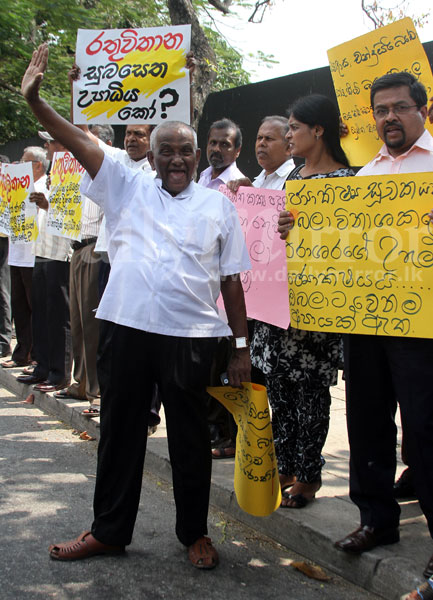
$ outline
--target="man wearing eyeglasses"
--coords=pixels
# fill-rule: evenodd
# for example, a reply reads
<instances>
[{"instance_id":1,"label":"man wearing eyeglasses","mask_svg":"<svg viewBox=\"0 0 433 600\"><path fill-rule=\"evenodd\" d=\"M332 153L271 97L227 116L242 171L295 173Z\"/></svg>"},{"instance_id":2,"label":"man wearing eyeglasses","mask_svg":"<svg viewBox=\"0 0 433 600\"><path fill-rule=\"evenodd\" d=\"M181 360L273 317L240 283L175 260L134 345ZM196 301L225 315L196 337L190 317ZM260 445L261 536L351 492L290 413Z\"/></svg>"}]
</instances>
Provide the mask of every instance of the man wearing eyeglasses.
<instances>
[{"instance_id":1,"label":"man wearing eyeglasses","mask_svg":"<svg viewBox=\"0 0 433 600\"><path fill-rule=\"evenodd\" d=\"M426 517L430 532L433 538L433 387L430 377L433 360L433 339L411 338L350 334L345 341L345 363L348 429L350 448L350 497L360 510L361 527L336 543L337 548L353 554L359 554L380 545L391 544L399 541L399 506L393 495L393 487L396 465L396 428L394 417L398 402L400 406L408 461L421 507ZM371 87L371 104L378 134L384 143L378 154L356 175L376 175L433 171L433 138L424 127L427 114L427 97L425 87L410 74L404 72L382 76ZM433 556L423 573L427 577L433 574Z\"/></svg>"}]
</instances>

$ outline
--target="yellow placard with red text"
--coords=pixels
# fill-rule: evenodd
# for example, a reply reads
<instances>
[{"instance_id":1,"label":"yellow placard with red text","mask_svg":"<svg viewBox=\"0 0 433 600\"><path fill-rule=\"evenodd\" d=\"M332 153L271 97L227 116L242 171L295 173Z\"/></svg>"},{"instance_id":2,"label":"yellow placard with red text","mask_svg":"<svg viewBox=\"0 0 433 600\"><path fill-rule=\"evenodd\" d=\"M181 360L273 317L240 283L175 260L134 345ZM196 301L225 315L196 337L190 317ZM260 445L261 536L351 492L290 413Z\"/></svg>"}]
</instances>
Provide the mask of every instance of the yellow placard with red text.
<instances>
[{"instance_id":1,"label":"yellow placard with red text","mask_svg":"<svg viewBox=\"0 0 433 600\"><path fill-rule=\"evenodd\" d=\"M412 74L423 83L427 90L428 98L433 95L433 78L429 62L412 21L409 17L371 32L328 50L328 57L335 90L342 119L349 129L349 136L342 138L342 144L351 165L363 166L375 156L382 144L377 134L374 120L370 106L370 89L376 79L388 73L406 71ZM433 126L427 123L427 127L433 134Z\"/></svg>"},{"instance_id":2,"label":"yellow placard with red text","mask_svg":"<svg viewBox=\"0 0 433 600\"><path fill-rule=\"evenodd\" d=\"M80 185L85 173L85 169L81 165L69 152L58 152L54 154L50 174L50 185L49 206L46 229L49 234L68 238L74 240L81 240L82 206L82 197L80 191Z\"/></svg>"},{"instance_id":3,"label":"yellow placard with red text","mask_svg":"<svg viewBox=\"0 0 433 600\"><path fill-rule=\"evenodd\" d=\"M306 330L411 337L433 338L433 321L431 317L433 302L433 227L428 216L433 207L433 173L405 174L292 181L286 183L287 209L297 211L295 226L286 240L291 326Z\"/></svg>"},{"instance_id":4,"label":"yellow placard with red text","mask_svg":"<svg viewBox=\"0 0 433 600\"><path fill-rule=\"evenodd\" d=\"M239 506L245 511L255 516L267 516L276 510L281 504L281 492L268 403L266 388L260 385L251 383L244 383L242 389L230 387L207 387L208 393L222 403L233 416L238 427L236 442L236 449L234 483L234 488Z\"/></svg>"},{"instance_id":5,"label":"yellow placard with red text","mask_svg":"<svg viewBox=\"0 0 433 600\"><path fill-rule=\"evenodd\" d=\"M38 236L37 213L37 209L35 204L30 202L29 196L34 189L33 173L31 161L19 164L3 164L2 173L2 183L1 185L3 197L2 206L2 220L3 222L2 231L9 235L11 242L16 243L30 243L36 240ZM9 229L8 233L5 229Z\"/></svg>"},{"instance_id":6,"label":"yellow placard with red text","mask_svg":"<svg viewBox=\"0 0 433 600\"><path fill-rule=\"evenodd\" d=\"M190 48L191 25L171 26L133 29L89 30L79 29L77 35L76 62L81 72L80 79L73 83L73 115L74 123L81 124L97 123L126 124L159 124L165 120L190 121L190 100L189 73L186 67L186 55Z\"/></svg>"},{"instance_id":7,"label":"yellow placard with red text","mask_svg":"<svg viewBox=\"0 0 433 600\"><path fill-rule=\"evenodd\" d=\"M4 167L6 163L0 163L0 233L6 235L10 234L9 207L6 190L6 171Z\"/></svg>"}]
</instances>

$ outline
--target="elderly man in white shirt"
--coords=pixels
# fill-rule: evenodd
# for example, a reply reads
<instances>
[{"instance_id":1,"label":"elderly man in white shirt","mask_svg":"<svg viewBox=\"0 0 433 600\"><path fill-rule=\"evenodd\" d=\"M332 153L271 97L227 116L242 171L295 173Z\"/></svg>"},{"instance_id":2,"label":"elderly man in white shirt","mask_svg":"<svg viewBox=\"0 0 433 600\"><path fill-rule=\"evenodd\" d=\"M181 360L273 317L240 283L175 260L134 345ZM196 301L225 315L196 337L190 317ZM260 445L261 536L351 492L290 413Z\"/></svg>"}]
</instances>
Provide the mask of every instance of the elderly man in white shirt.
<instances>
[{"instance_id":1,"label":"elderly man in white shirt","mask_svg":"<svg viewBox=\"0 0 433 600\"><path fill-rule=\"evenodd\" d=\"M10 360L2 363L2 368L11 368L19 366L25 366L30 363L33 344L32 319L32 292L33 270L35 262L34 243L14 243L10 242L8 259L11 270L11 284L12 314L14 319L17 339L17 344ZM36 193L46 193L46 171L48 166L47 151L39 147L26 147L20 162L31 162L34 182L34 189ZM46 377L32 380L28 383L37 383L43 381Z\"/></svg>"},{"instance_id":2,"label":"elderly man in white shirt","mask_svg":"<svg viewBox=\"0 0 433 600\"><path fill-rule=\"evenodd\" d=\"M32 314L33 354L37 364L33 373L19 376L18 381L28 384L36 384L36 388L46 392L64 387L69 381L72 363L70 333L69 296L69 263L72 252L70 240L49 234L46 229L47 213L49 207L45 173L49 163L46 150L38 147L26 147L22 160L38 165L42 176L35 182L35 191L30 196L30 200L38 205L38 236L32 247L34 262L32 285Z\"/></svg>"},{"instance_id":3,"label":"elderly man in white shirt","mask_svg":"<svg viewBox=\"0 0 433 600\"><path fill-rule=\"evenodd\" d=\"M87 170L84 191L103 207L107 218L112 272L98 311L104 330L99 366L102 395L101 414L101 432L94 504L95 518L92 528L73 542L50 546L50 557L59 560L76 560L99 554L120 554L131 541L139 502L143 463L146 446L146 428L150 407L153 383L157 383L165 406L167 429L177 515L176 532L179 539L187 548L190 561L196 568L211 569L218 563L218 554L206 534L211 470L210 444L203 397L218 336L233 334L235 348L228 369L229 384L239 386L251 377L244 298L239 273L250 265L236 210L230 201L218 192L205 189L191 181L200 156L194 131L186 124L169 122L159 126L152 134L150 160L157 173L156 179L130 169L106 156L83 132L60 117L39 95L39 89L47 64L48 50L44 43L34 54L22 83L22 93L39 121L62 141ZM219 319L216 302L220 289L224 300L229 326Z\"/></svg>"}]
</instances>

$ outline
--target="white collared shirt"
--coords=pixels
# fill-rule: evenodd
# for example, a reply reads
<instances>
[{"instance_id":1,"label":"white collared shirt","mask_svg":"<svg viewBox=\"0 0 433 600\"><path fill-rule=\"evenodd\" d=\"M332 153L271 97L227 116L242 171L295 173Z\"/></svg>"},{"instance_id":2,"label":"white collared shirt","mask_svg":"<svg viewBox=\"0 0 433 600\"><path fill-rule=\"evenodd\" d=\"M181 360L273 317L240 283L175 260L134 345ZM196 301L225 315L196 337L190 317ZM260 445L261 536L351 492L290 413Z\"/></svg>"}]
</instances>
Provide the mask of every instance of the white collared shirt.
<instances>
[{"instance_id":1,"label":"white collared shirt","mask_svg":"<svg viewBox=\"0 0 433 600\"><path fill-rule=\"evenodd\" d=\"M234 161L220 174L216 178L212 179L212 168L211 166L202 171L199 179L198 184L203 186L209 189L213 189L218 190L221 185L226 185L230 181L238 179L245 177L243 173L237 168L236 161Z\"/></svg>"},{"instance_id":2,"label":"white collared shirt","mask_svg":"<svg viewBox=\"0 0 433 600\"><path fill-rule=\"evenodd\" d=\"M224 195L191 182L183 192L173 197L161 187L161 180L144 174L140 169L134 171L105 155L101 168L93 181L86 173L82 186L83 193L92 198L105 212L109 237L109 252L111 263L110 278L97 312L98 318L149 332L182 337L216 337L230 335L232 330L218 317L216 301L219 294L221 276L238 273L251 268L243 236L235 207Z\"/></svg>"},{"instance_id":3,"label":"white collared shirt","mask_svg":"<svg viewBox=\"0 0 433 600\"><path fill-rule=\"evenodd\" d=\"M152 168L146 156L138 161L132 160L129 156L125 149L117 148L109 145L98 139L98 146L102 149L105 154L127 166L132 169L136 169L140 168L143 172L148 173L152 173Z\"/></svg>"},{"instance_id":4,"label":"white collared shirt","mask_svg":"<svg viewBox=\"0 0 433 600\"><path fill-rule=\"evenodd\" d=\"M266 175L265 169L255 178L253 182L253 186L257 188L269 189L278 190L283 190L283 187L289 174L295 167L294 161L290 158L281 165L273 173Z\"/></svg>"},{"instance_id":5,"label":"white collared shirt","mask_svg":"<svg viewBox=\"0 0 433 600\"><path fill-rule=\"evenodd\" d=\"M418 139L405 153L395 157L391 156L385 144L383 145L377 155L366 165L358 171L357 176L378 175L385 174L421 172L428 172L433 170L433 136L426 130Z\"/></svg>"}]
</instances>

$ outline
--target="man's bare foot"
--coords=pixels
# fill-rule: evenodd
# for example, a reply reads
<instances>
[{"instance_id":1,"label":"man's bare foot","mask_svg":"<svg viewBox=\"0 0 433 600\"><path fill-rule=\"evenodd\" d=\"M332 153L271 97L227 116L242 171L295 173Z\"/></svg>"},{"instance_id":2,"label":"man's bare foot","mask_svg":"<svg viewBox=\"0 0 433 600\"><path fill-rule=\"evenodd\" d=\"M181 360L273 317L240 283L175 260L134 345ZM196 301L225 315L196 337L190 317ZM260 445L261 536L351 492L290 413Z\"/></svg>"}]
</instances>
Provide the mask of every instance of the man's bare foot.
<instances>
[{"instance_id":1,"label":"man's bare foot","mask_svg":"<svg viewBox=\"0 0 433 600\"><path fill-rule=\"evenodd\" d=\"M21 402L29 404L34 404L34 398L35 398L34 394L29 394L26 399Z\"/></svg>"},{"instance_id":2,"label":"man's bare foot","mask_svg":"<svg viewBox=\"0 0 433 600\"><path fill-rule=\"evenodd\" d=\"M315 498L315 494L321 488L321 480L311 483L303 483L297 480L289 492L284 492L281 504L281 508L302 508L304 507Z\"/></svg>"}]
</instances>

